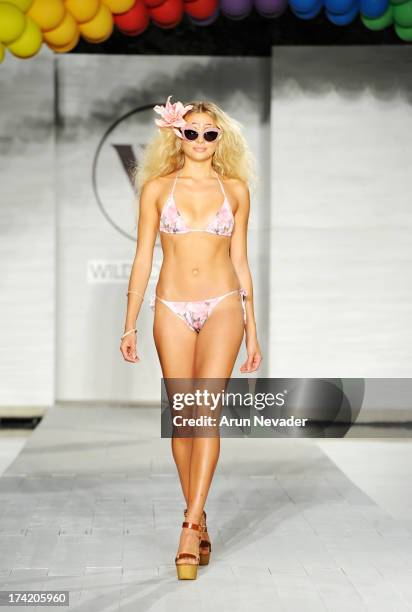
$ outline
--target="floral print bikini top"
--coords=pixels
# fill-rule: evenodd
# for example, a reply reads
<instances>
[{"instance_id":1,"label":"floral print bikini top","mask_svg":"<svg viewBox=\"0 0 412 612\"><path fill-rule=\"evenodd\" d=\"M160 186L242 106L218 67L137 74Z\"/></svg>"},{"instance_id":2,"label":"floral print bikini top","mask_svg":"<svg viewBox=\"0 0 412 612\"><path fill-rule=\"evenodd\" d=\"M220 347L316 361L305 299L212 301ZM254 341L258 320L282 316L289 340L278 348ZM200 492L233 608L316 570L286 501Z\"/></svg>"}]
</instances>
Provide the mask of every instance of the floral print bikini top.
<instances>
[{"instance_id":1,"label":"floral print bikini top","mask_svg":"<svg viewBox=\"0 0 412 612\"><path fill-rule=\"evenodd\" d=\"M217 176L224 198L223 203L221 207L209 223L206 228L190 228L186 225L185 221L175 205L174 192L177 180L180 174L180 171L176 176L171 192L162 210L160 220L159 231L171 234L182 234L196 231L203 232L208 232L216 235L225 236L231 236L234 225L234 218L231 207L228 201L221 181L218 175Z\"/></svg>"}]
</instances>

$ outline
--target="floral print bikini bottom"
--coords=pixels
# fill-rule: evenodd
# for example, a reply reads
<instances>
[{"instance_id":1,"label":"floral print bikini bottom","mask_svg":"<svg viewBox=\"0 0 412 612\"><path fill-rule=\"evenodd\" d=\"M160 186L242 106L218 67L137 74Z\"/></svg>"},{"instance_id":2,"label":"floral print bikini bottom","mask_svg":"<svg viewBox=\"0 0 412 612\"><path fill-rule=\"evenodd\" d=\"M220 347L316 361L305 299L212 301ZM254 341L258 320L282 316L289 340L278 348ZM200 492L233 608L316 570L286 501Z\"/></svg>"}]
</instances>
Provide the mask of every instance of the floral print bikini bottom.
<instances>
[{"instance_id":1,"label":"floral print bikini bottom","mask_svg":"<svg viewBox=\"0 0 412 612\"><path fill-rule=\"evenodd\" d=\"M245 289L237 289L222 295L204 300L192 301L171 301L165 300L154 294L151 299L150 306L154 312L155 308L155 300L158 299L167 306L180 318L187 324L192 331L199 333L215 307L221 300L230 295L238 292L242 299L243 317L246 323L246 315L245 300L247 293Z\"/></svg>"}]
</instances>

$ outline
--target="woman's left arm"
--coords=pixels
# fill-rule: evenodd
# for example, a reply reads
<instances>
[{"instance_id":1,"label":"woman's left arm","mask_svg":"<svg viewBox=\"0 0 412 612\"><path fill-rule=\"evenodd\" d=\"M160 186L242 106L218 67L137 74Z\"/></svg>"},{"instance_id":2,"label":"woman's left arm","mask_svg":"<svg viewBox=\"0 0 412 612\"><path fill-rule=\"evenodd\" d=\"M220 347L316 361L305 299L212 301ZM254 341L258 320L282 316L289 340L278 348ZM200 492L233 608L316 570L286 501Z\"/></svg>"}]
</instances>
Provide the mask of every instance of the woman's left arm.
<instances>
[{"instance_id":1,"label":"woman's left arm","mask_svg":"<svg viewBox=\"0 0 412 612\"><path fill-rule=\"evenodd\" d=\"M240 367L241 371L247 373L258 369L263 358L261 352L258 342L253 300L253 285L248 262L247 247L247 238L248 224L250 209L250 198L249 189L246 183L238 179L233 181L233 185L232 192L238 204L235 216L235 227L231 238L230 251L230 256L240 282L241 287L245 289L247 293L245 305L246 309L246 322L245 326L246 336L246 345L248 357L246 362Z\"/></svg>"}]
</instances>

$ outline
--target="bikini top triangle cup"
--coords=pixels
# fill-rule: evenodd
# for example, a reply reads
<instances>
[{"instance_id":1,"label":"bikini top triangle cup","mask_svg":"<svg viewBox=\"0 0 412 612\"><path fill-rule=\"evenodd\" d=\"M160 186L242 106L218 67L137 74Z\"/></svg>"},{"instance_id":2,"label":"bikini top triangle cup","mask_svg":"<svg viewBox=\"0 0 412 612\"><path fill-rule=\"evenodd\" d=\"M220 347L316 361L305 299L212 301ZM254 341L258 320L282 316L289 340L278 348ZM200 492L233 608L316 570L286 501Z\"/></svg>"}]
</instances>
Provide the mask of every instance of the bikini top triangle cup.
<instances>
[{"instance_id":1,"label":"bikini top triangle cup","mask_svg":"<svg viewBox=\"0 0 412 612\"><path fill-rule=\"evenodd\" d=\"M209 223L206 228L189 228L186 224L184 219L176 207L176 203L174 197L174 192L177 180L180 174L180 171L176 176L170 195L166 201L161 213L159 231L164 233L175 234L180 234L198 231L201 232L208 232L216 235L225 236L231 236L234 225L234 218L231 207L228 201L221 181L218 175L217 176L222 192L224 196L224 200L221 207Z\"/></svg>"}]
</instances>

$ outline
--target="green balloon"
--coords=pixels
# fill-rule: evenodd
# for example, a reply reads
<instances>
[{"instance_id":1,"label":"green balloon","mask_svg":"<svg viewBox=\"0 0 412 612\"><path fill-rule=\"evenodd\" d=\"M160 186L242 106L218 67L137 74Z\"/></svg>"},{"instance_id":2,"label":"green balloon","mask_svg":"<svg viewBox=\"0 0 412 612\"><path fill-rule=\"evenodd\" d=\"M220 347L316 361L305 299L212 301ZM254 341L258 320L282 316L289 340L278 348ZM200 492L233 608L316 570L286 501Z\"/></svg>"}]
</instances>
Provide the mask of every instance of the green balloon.
<instances>
[{"instance_id":1,"label":"green balloon","mask_svg":"<svg viewBox=\"0 0 412 612\"><path fill-rule=\"evenodd\" d=\"M403 40L408 42L412 42L412 28L406 28L401 26L396 23L394 25L395 33Z\"/></svg>"},{"instance_id":2,"label":"green balloon","mask_svg":"<svg viewBox=\"0 0 412 612\"><path fill-rule=\"evenodd\" d=\"M387 10L380 17L376 18L369 18L361 14L360 15L361 20L364 25L369 29L373 31L379 31L393 24L393 8L389 3Z\"/></svg>"},{"instance_id":3,"label":"green balloon","mask_svg":"<svg viewBox=\"0 0 412 612\"><path fill-rule=\"evenodd\" d=\"M409 28L412 27L412 0L408 0L408 1L401 5L395 6L393 9L393 16L395 23L405 28Z\"/></svg>"}]
</instances>

